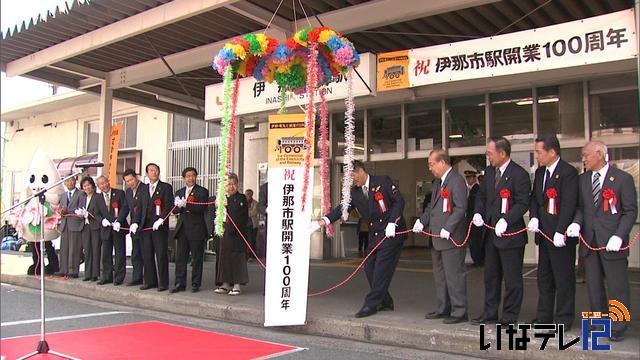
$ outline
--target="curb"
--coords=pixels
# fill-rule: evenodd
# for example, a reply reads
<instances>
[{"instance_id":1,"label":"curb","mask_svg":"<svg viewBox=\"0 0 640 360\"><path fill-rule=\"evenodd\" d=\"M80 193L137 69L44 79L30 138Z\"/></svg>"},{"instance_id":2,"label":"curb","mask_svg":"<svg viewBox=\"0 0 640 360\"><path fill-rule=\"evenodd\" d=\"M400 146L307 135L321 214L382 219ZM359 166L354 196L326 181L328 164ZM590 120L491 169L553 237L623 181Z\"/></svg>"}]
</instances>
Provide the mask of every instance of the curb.
<instances>
[{"instance_id":1,"label":"curb","mask_svg":"<svg viewBox=\"0 0 640 360\"><path fill-rule=\"evenodd\" d=\"M639 339L630 338L621 343L614 345L618 349L606 352L582 351L579 343L565 351L558 351L556 339L550 340L545 351L538 350L542 339L533 338L533 331L529 332L531 340L526 351L508 351L508 335L502 334L502 351L495 350L495 328L487 327L487 341L492 343L491 350L479 350L479 330L475 328L440 328L424 329L379 323L363 320L309 313L306 326L291 326L278 328L284 331L402 347L472 356L506 359L597 359L605 356L609 359L619 359L638 358L638 347ZM263 309L239 304L230 305L198 300L177 296L159 296L156 292L123 291L119 288L97 286L90 283L59 281L46 281L46 290L50 291L115 304L227 322L263 327ZM39 280L32 276L0 274L0 282L39 290L40 285ZM569 336L564 340L567 342L576 336Z\"/></svg>"}]
</instances>

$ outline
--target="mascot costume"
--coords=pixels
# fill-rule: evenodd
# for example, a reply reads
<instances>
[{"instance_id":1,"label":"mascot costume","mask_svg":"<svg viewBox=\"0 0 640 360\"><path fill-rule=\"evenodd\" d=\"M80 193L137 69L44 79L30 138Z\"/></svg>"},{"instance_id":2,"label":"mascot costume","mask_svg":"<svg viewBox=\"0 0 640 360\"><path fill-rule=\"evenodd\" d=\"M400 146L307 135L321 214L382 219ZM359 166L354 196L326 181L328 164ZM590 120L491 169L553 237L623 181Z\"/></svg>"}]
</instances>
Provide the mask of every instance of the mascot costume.
<instances>
[{"instance_id":1,"label":"mascot costume","mask_svg":"<svg viewBox=\"0 0 640 360\"><path fill-rule=\"evenodd\" d=\"M61 185L45 192L44 215L40 210L41 205L37 198L32 199L15 212L12 218L12 225L16 228L20 235L31 244L33 263L28 270L28 275L40 274L40 265L39 258L41 234L41 222L44 222L44 245L48 263L45 267L45 274L52 274L59 271L59 262L52 241L60 236L57 228L60 218L60 214L58 210L60 196L64 191ZM37 149L34 154L26 175L26 187L22 195L24 199L60 181L60 177L54 163L44 151Z\"/></svg>"}]
</instances>

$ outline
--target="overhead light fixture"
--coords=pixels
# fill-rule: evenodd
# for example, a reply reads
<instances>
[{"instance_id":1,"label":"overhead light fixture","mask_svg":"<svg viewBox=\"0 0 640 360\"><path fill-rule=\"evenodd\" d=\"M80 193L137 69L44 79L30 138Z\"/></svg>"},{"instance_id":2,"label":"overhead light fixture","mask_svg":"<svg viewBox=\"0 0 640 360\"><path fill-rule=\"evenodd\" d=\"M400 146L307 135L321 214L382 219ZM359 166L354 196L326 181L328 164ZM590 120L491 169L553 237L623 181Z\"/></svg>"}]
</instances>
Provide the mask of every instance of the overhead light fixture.
<instances>
[{"instance_id":1,"label":"overhead light fixture","mask_svg":"<svg viewBox=\"0 0 640 360\"><path fill-rule=\"evenodd\" d=\"M24 128L19 128L15 130L15 133L24 131Z\"/></svg>"},{"instance_id":2,"label":"overhead light fixture","mask_svg":"<svg viewBox=\"0 0 640 360\"><path fill-rule=\"evenodd\" d=\"M449 135L449 138L452 139L458 139L463 138L463 135L461 134L453 134Z\"/></svg>"},{"instance_id":3,"label":"overhead light fixture","mask_svg":"<svg viewBox=\"0 0 640 360\"><path fill-rule=\"evenodd\" d=\"M558 102L559 100L559 98L555 97L551 98L540 99L539 98L538 103L547 103Z\"/></svg>"},{"instance_id":4,"label":"overhead light fixture","mask_svg":"<svg viewBox=\"0 0 640 360\"><path fill-rule=\"evenodd\" d=\"M53 123L47 123L43 124L43 127L52 127L53 125Z\"/></svg>"}]
</instances>

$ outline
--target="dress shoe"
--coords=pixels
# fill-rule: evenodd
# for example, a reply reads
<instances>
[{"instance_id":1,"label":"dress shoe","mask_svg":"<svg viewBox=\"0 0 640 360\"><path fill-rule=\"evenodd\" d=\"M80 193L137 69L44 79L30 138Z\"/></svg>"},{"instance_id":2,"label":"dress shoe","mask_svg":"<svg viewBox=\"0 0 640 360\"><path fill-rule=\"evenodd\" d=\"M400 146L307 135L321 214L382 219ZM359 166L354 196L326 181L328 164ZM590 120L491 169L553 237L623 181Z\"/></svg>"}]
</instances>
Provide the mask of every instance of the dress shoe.
<instances>
[{"instance_id":1,"label":"dress shoe","mask_svg":"<svg viewBox=\"0 0 640 360\"><path fill-rule=\"evenodd\" d=\"M499 321L496 319L490 319L480 316L482 317L478 317L471 320L471 324L473 325L488 324L495 324Z\"/></svg>"},{"instance_id":2,"label":"dress shoe","mask_svg":"<svg viewBox=\"0 0 640 360\"><path fill-rule=\"evenodd\" d=\"M148 285L142 285L140 288L140 290L147 290L153 288L157 287L156 286Z\"/></svg>"},{"instance_id":3,"label":"dress shoe","mask_svg":"<svg viewBox=\"0 0 640 360\"><path fill-rule=\"evenodd\" d=\"M131 286L142 285L142 282L140 281L132 281L127 283L126 282L126 286Z\"/></svg>"},{"instance_id":4,"label":"dress shoe","mask_svg":"<svg viewBox=\"0 0 640 360\"><path fill-rule=\"evenodd\" d=\"M173 288L170 291L170 293L177 293L181 291L185 291L185 288L180 286L177 286Z\"/></svg>"},{"instance_id":5,"label":"dress shoe","mask_svg":"<svg viewBox=\"0 0 640 360\"><path fill-rule=\"evenodd\" d=\"M114 281L110 280L101 280L96 283L99 285L103 285L108 283L112 283Z\"/></svg>"},{"instance_id":6,"label":"dress shoe","mask_svg":"<svg viewBox=\"0 0 640 360\"><path fill-rule=\"evenodd\" d=\"M356 318L361 318L370 316L376 314L377 312L376 308L367 306L363 306L355 315Z\"/></svg>"},{"instance_id":7,"label":"dress shoe","mask_svg":"<svg viewBox=\"0 0 640 360\"><path fill-rule=\"evenodd\" d=\"M122 284L124 282L120 281L116 281L112 284L114 284L114 286L118 286Z\"/></svg>"},{"instance_id":8,"label":"dress shoe","mask_svg":"<svg viewBox=\"0 0 640 360\"><path fill-rule=\"evenodd\" d=\"M196 293L199 292L199 287L192 287L191 290L192 293Z\"/></svg>"},{"instance_id":9,"label":"dress shoe","mask_svg":"<svg viewBox=\"0 0 640 360\"><path fill-rule=\"evenodd\" d=\"M612 331L610 338L610 341L617 342L624 340L625 336L624 335L624 331Z\"/></svg>"},{"instance_id":10,"label":"dress shoe","mask_svg":"<svg viewBox=\"0 0 640 360\"><path fill-rule=\"evenodd\" d=\"M58 277L64 277L69 275L61 272L57 272L53 274L53 276Z\"/></svg>"},{"instance_id":11,"label":"dress shoe","mask_svg":"<svg viewBox=\"0 0 640 360\"><path fill-rule=\"evenodd\" d=\"M97 282L98 280L98 278L97 277L93 277L92 279L91 277L91 281Z\"/></svg>"},{"instance_id":12,"label":"dress shoe","mask_svg":"<svg viewBox=\"0 0 640 360\"><path fill-rule=\"evenodd\" d=\"M83 278L82 282L83 281L91 281L91 278Z\"/></svg>"},{"instance_id":13,"label":"dress shoe","mask_svg":"<svg viewBox=\"0 0 640 360\"><path fill-rule=\"evenodd\" d=\"M160 287L158 287L157 290L158 292L162 292L167 290L169 288L162 286Z\"/></svg>"},{"instance_id":14,"label":"dress shoe","mask_svg":"<svg viewBox=\"0 0 640 360\"><path fill-rule=\"evenodd\" d=\"M446 318L443 320L443 324L456 324L466 322L468 321L468 317L465 315L466 316L458 317L450 317Z\"/></svg>"},{"instance_id":15,"label":"dress shoe","mask_svg":"<svg viewBox=\"0 0 640 360\"><path fill-rule=\"evenodd\" d=\"M69 277L72 278L76 279L80 277L79 276L78 274L69 274Z\"/></svg>"},{"instance_id":16,"label":"dress shoe","mask_svg":"<svg viewBox=\"0 0 640 360\"><path fill-rule=\"evenodd\" d=\"M517 320L501 319L496 323L503 325L501 326L507 326L512 325L517 326L518 322Z\"/></svg>"},{"instance_id":17,"label":"dress shoe","mask_svg":"<svg viewBox=\"0 0 640 360\"><path fill-rule=\"evenodd\" d=\"M376 309L378 311L394 311L394 304L392 303L390 304L379 304Z\"/></svg>"},{"instance_id":18,"label":"dress shoe","mask_svg":"<svg viewBox=\"0 0 640 360\"><path fill-rule=\"evenodd\" d=\"M448 318L449 316L449 314L441 314L437 312L433 311L435 312L431 312L425 315L425 319L433 319Z\"/></svg>"}]
</instances>

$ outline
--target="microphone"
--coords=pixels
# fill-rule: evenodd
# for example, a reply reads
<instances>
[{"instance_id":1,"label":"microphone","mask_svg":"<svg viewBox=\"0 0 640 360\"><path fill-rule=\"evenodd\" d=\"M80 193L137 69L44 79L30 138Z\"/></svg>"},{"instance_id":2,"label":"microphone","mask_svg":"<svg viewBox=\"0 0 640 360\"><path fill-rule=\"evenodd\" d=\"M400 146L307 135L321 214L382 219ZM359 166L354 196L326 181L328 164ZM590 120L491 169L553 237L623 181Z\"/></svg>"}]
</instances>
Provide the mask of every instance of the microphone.
<instances>
[{"instance_id":1,"label":"microphone","mask_svg":"<svg viewBox=\"0 0 640 360\"><path fill-rule=\"evenodd\" d=\"M77 168L86 169L94 167L103 167L104 165L104 163L100 162L85 162L81 163L76 163L75 166Z\"/></svg>"}]
</instances>

